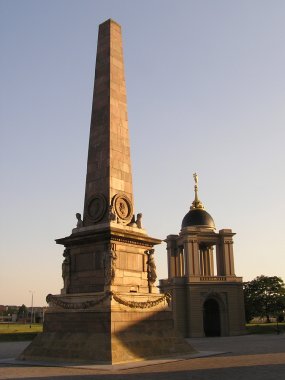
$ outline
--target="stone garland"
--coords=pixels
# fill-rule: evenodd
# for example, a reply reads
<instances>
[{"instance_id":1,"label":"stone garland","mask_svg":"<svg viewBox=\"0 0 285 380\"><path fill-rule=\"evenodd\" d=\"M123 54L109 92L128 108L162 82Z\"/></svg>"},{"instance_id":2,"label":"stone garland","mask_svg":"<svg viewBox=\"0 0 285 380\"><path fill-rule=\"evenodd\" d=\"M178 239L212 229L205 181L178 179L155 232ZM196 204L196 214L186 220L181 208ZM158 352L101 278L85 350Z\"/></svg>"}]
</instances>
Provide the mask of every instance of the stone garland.
<instances>
[{"instance_id":1,"label":"stone garland","mask_svg":"<svg viewBox=\"0 0 285 380\"><path fill-rule=\"evenodd\" d=\"M115 301L123 305L131 308L135 308L146 309L156 306L162 302L166 301L169 305L172 296L168 292L161 297L153 301L139 302L133 301L129 301L120 297L116 293L112 292L107 292L104 296L96 300L83 302L84 303L76 303L66 302L59 299L51 294L49 294L46 298L47 303L52 303L62 308L67 309L87 309L95 306L101 303L108 298L112 298L113 297Z\"/></svg>"},{"instance_id":2,"label":"stone garland","mask_svg":"<svg viewBox=\"0 0 285 380\"><path fill-rule=\"evenodd\" d=\"M88 301L80 303L76 303L66 302L59 299L51 294L49 294L46 298L47 303L52 303L65 309L85 309L93 307L101 303L105 300L111 296L112 295L108 292L102 297L96 300Z\"/></svg>"},{"instance_id":3,"label":"stone garland","mask_svg":"<svg viewBox=\"0 0 285 380\"><path fill-rule=\"evenodd\" d=\"M127 306L131 308L138 308L143 309L150 308L156 306L162 302L166 300L169 305L171 299L171 295L168 293L165 294L161 297L154 301L138 302L133 301L129 301L119 297L117 294L113 293L113 297L115 300L117 302L125 306Z\"/></svg>"}]
</instances>

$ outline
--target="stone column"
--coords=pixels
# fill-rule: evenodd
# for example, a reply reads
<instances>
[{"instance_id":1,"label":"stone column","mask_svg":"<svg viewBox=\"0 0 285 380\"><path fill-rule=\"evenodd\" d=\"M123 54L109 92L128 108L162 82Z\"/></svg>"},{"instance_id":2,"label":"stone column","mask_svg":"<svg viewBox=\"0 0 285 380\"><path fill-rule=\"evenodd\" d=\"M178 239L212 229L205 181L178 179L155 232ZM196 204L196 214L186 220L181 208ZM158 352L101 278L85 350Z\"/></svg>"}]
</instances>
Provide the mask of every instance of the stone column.
<instances>
[{"instance_id":1,"label":"stone column","mask_svg":"<svg viewBox=\"0 0 285 380\"><path fill-rule=\"evenodd\" d=\"M214 247L210 247L208 251L209 251L209 256L210 266L209 270L210 268L210 276L214 276L215 272L214 263Z\"/></svg>"},{"instance_id":2,"label":"stone column","mask_svg":"<svg viewBox=\"0 0 285 380\"><path fill-rule=\"evenodd\" d=\"M217 262L219 262L219 266L218 264L219 270L218 275L225 275L223 276L231 275L235 275L234 265L233 248L233 242L232 237L236 234L232 233L232 229L224 229L219 231L219 255L217 252Z\"/></svg>"},{"instance_id":3,"label":"stone column","mask_svg":"<svg viewBox=\"0 0 285 380\"><path fill-rule=\"evenodd\" d=\"M196 238L188 239L184 242L184 247L185 261L186 265L185 272L186 276L189 276L194 275L198 276L200 275L199 254L199 248L198 243Z\"/></svg>"},{"instance_id":4,"label":"stone column","mask_svg":"<svg viewBox=\"0 0 285 380\"><path fill-rule=\"evenodd\" d=\"M211 248L207 247L202 247L200 250L200 274L206 276L211 276L213 272L213 254Z\"/></svg>"},{"instance_id":5,"label":"stone column","mask_svg":"<svg viewBox=\"0 0 285 380\"><path fill-rule=\"evenodd\" d=\"M224 248L221 240L220 238L216 246L216 256L217 272L217 276L224 276L225 274L224 256L223 249Z\"/></svg>"},{"instance_id":6,"label":"stone column","mask_svg":"<svg viewBox=\"0 0 285 380\"><path fill-rule=\"evenodd\" d=\"M177 252L176 241L177 235L168 235L166 240L167 246L168 269L168 278L171 279L171 278L176 277L176 256Z\"/></svg>"},{"instance_id":7,"label":"stone column","mask_svg":"<svg viewBox=\"0 0 285 380\"><path fill-rule=\"evenodd\" d=\"M210 249L207 247L204 251L204 272L206 276L210 276L211 274L211 270L210 253Z\"/></svg>"},{"instance_id":8,"label":"stone column","mask_svg":"<svg viewBox=\"0 0 285 380\"><path fill-rule=\"evenodd\" d=\"M228 244L229 253L230 269L230 273L231 275L235 275L234 261L233 246L233 240L230 240Z\"/></svg>"},{"instance_id":9,"label":"stone column","mask_svg":"<svg viewBox=\"0 0 285 380\"><path fill-rule=\"evenodd\" d=\"M184 276L185 274L185 266L184 251L183 247L180 246L178 249L179 259L179 266L180 276Z\"/></svg>"},{"instance_id":10,"label":"stone column","mask_svg":"<svg viewBox=\"0 0 285 380\"><path fill-rule=\"evenodd\" d=\"M176 277L180 277L183 276L183 247L179 246L176 246L175 253L175 275Z\"/></svg>"},{"instance_id":11,"label":"stone column","mask_svg":"<svg viewBox=\"0 0 285 380\"><path fill-rule=\"evenodd\" d=\"M233 241L231 240L225 240L224 243L224 249L225 267L225 274L228 275L234 275L235 271L234 268L233 249Z\"/></svg>"},{"instance_id":12,"label":"stone column","mask_svg":"<svg viewBox=\"0 0 285 380\"><path fill-rule=\"evenodd\" d=\"M204 253L203 249L200 249L199 251L200 267L200 274L203 275L204 275Z\"/></svg>"}]
</instances>

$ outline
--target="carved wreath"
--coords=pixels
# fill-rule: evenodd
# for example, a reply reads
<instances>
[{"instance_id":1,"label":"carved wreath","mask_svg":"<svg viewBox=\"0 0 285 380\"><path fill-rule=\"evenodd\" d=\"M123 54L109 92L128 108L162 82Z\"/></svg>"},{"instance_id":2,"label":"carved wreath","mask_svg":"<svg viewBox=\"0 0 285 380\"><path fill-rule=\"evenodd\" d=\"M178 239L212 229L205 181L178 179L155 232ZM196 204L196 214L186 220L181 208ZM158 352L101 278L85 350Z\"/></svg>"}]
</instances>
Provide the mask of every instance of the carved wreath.
<instances>
[{"instance_id":1,"label":"carved wreath","mask_svg":"<svg viewBox=\"0 0 285 380\"><path fill-rule=\"evenodd\" d=\"M156 306L165 301L166 301L169 306L171 299L170 293L166 293L161 297L153 301L140 302L125 300L127 299L122 298L117 294L113 292L107 292L104 296L96 300L88 301L80 303L75 303L63 301L56 297L51 294L49 294L46 298L47 303L51 303L60 307L64 309L87 309L95 306L103 302L107 299L112 299L112 296L115 301L125 306L132 308L147 309Z\"/></svg>"}]
</instances>

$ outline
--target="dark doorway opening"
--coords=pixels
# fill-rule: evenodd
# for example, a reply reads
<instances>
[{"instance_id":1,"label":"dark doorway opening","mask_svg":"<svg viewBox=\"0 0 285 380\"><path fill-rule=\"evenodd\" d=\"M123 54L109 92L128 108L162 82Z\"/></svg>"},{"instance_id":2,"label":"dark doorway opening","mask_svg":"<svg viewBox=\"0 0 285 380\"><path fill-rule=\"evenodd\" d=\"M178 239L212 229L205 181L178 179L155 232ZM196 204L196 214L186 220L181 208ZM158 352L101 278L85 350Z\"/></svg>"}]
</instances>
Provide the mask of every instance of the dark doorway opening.
<instances>
[{"instance_id":1,"label":"dark doorway opening","mask_svg":"<svg viewBox=\"0 0 285 380\"><path fill-rule=\"evenodd\" d=\"M209 299L205 301L204 306L203 314L204 330L205 336L211 337L216 336L220 336L221 334L220 314L220 310L218 302L214 299Z\"/></svg>"}]
</instances>

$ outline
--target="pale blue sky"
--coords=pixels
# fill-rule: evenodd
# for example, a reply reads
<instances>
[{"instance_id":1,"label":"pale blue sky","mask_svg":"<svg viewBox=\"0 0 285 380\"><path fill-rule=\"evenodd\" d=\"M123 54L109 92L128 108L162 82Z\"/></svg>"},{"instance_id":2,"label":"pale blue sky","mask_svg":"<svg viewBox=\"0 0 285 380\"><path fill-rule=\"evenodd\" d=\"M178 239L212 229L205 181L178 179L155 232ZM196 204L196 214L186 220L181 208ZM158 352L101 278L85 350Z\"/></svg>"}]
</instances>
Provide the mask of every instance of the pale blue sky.
<instances>
[{"instance_id":1,"label":"pale blue sky","mask_svg":"<svg viewBox=\"0 0 285 380\"><path fill-rule=\"evenodd\" d=\"M47 293L58 294L62 286L61 271L62 247L55 244L54 239L69 235L76 223L75 212L82 212L98 25L110 17L122 25L126 75L135 203L135 211L143 213L144 226L151 236L163 239L169 234L179 233L181 222L193 199L193 172L198 171L200 180L200 196L207 210L214 218L217 229L231 228L236 232L235 249L236 274L248 281L259 274L285 276L284 193L285 57L285 2L281 0L219 0L77 1L67 0L31 1L0 0L0 54L1 196L1 235L0 304L29 304L33 289L36 305L44 305ZM166 277L166 246L162 245L156 250L159 279Z\"/></svg>"}]
</instances>

